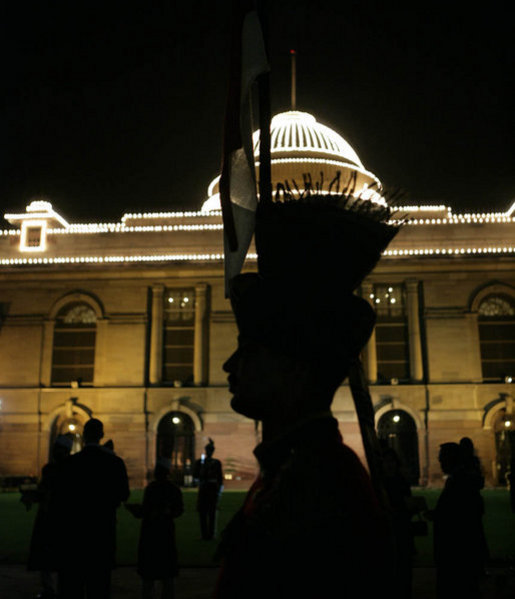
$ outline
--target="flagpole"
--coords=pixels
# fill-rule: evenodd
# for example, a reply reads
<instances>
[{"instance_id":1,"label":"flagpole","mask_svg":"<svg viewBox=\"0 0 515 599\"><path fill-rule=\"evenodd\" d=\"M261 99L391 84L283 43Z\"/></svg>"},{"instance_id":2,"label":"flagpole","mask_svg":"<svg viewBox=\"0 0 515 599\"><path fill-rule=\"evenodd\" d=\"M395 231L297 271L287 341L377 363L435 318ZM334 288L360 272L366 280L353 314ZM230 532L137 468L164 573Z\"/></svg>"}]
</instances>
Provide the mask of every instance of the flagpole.
<instances>
[{"instance_id":1,"label":"flagpole","mask_svg":"<svg viewBox=\"0 0 515 599\"><path fill-rule=\"evenodd\" d=\"M296 110L296 51L293 49L290 50L291 62L291 110L294 111Z\"/></svg>"}]
</instances>

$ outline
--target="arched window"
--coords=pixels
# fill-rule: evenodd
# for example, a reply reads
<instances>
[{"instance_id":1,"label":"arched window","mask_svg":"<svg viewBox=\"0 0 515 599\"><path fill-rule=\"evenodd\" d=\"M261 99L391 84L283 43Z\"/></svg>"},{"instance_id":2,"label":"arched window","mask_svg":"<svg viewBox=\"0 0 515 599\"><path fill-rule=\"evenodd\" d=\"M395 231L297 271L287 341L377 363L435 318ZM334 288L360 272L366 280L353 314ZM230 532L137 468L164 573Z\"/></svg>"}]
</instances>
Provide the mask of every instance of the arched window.
<instances>
[{"instance_id":1,"label":"arched window","mask_svg":"<svg viewBox=\"0 0 515 599\"><path fill-rule=\"evenodd\" d=\"M159 422L157 431L156 458L163 457L171 459L172 464L171 468L172 478L177 484L184 485L184 476L188 474L192 467L194 460L194 452L195 440L194 425L192 419L186 414L177 411L173 411L166 414Z\"/></svg>"},{"instance_id":2,"label":"arched window","mask_svg":"<svg viewBox=\"0 0 515 599\"><path fill-rule=\"evenodd\" d=\"M58 312L55 322L54 333L51 382L56 385L69 384L74 381L93 384L96 334L96 314L92 307L85 303L77 302L68 304Z\"/></svg>"},{"instance_id":3,"label":"arched window","mask_svg":"<svg viewBox=\"0 0 515 599\"><path fill-rule=\"evenodd\" d=\"M489 380L503 380L509 376L515 376L515 300L507 294L493 294L485 297L479 306L478 316L482 369L483 378Z\"/></svg>"},{"instance_id":4,"label":"arched window","mask_svg":"<svg viewBox=\"0 0 515 599\"><path fill-rule=\"evenodd\" d=\"M82 449L83 443L82 433L83 431L83 425L79 418L73 416L69 418L57 417L53 424L50 437L49 454L49 459L53 458L52 457L53 446L56 440L59 435L66 435L71 439L72 445L71 454L77 453Z\"/></svg>"},{"instance_id":5,"label":"arched window","mask_svg":"<svg viewBox=\"0 0 515 599\"><path fill-rule=\"evenodd\" d=\"M403 410L390 410L381 416L378 423L378 437L396 452L401 462L402 468L408 480L411 485L417 485L419 480L420 474L418 444L418 436L415 422L411 415Z\"/></svg>"}]
</instances>

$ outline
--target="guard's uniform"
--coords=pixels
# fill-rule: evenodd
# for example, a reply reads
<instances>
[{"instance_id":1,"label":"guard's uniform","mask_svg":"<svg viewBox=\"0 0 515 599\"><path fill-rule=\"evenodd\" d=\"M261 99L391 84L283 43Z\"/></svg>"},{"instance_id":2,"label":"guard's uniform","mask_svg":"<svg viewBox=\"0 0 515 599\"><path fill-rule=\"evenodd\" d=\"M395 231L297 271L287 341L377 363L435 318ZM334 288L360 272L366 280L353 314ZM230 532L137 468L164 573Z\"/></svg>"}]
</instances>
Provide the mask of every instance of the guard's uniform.
<instances>
[{"instance_id":1,"label":"guard's uniform","mask_svg":"<svg viewBox=\"0 0 515 599\"><path fill-rule=\"evenodd\" d=\"M216 520L216 513L220 492L223 485L223 479L222 466L220 460L211 457L207 457L203 460L197 460L194 465L194 478L198 480L199 484L197 500L197 508L200 520L202 538L208 540L213 538L215 534Z\"/></svg>"},{"instance_id":2,"label":"guard's uniform","mask_svg":"<svg viewBox=\"0 0 515 599\"><path fill-rule=\"evenodd\" d=\"M216 599L291 598L359 597L387 596L393 569L391 536L388 522L374 495L368 474L355 453L343 443L336 420L329 416L310 419L275 443L257 446L255 453L263 472L249 491L245 503L224 532L220 547L223 563L215 595Z\"/></svg>"}]
</instances>

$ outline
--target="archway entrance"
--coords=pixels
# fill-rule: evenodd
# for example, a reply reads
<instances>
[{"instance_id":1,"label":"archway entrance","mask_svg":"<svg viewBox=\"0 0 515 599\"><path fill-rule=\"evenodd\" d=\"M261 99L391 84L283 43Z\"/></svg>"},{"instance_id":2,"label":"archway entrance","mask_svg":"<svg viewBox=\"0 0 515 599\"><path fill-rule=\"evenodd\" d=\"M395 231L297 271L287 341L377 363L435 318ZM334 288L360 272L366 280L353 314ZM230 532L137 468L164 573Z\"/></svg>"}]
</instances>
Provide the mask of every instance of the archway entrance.
<instances>
[{"instance_id":1,"label":"archway entrance","mask_svg":"<svg viewBox=\"0 0 515 599\"><path fill-rule=\"evenodd\" d=\"M193 421L189 416L181 412L175 411L169 412L160 420L157 431L156 454L156 459L163 457L170 459L172 464L171 469L172 480L179 485L184 485L184 478L190 473L194 458L195 435Z\"/></svg>"},{"instance_id":2,"label":"archway entrance","mask_svg":"<svg viewBox=\"0 0 515 599\"><path fill-rule=\"evenodd\" d=\"M514 417L507 415L505 410L501 410L497 416L494 426L496 457L496 483L500 486L507 486L508 483L507 476L510 470L511 455L510 434L515 435L515 426Z\"/></svg>"},{"instance_id":3,"label":"archway entrance","mask_svg":"<svg viewBox=\"0 0 515 599\"><path fill-rule=\"evenodd\" d=\"M71 454L79 452L83 446L83 439L82 435L83 429L83 423L77 418L73 416L72 417L59 416L55 420L51 430L49 450L49 459L51 459L53 446L58 435L66 435L72 439L72 447Z\"/></svg>"},{"instance_id":4,"label":"archway entrance","mask_svg":"<svg viewBox=\"0 0 515 599\"><path fill-rule=\"evenodd\" d=\"M418 436L415 422L411 415L403 410L390 410L381 416L378 423L378 437L396 452L401 462L402 468L408 480L411 485L418 485L420 474L418 443Z\"/></svg>"}]
</instances>

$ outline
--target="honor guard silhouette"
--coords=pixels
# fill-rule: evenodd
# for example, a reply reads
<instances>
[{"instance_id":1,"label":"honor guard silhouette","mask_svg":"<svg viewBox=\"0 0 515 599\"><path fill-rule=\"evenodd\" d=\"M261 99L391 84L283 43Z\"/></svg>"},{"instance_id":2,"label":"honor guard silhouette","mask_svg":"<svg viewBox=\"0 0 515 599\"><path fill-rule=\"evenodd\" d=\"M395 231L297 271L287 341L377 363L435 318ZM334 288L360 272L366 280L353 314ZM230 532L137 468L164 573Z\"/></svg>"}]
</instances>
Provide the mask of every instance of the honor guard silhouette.
<instances>
[{"instance_id":1,"label":"honor guard silhouette","mask_svg":"<svg viewBox=\"0 0 515 599\"><path fill-rule=\"evenodd\" d=\"M220 460L213 458L215 447L213 439L209 438L209 442L205 447L205 455L200 459L195 461L193 475L194 479L198 481L198 487L197 508L199 515L202 539L209 540L214 538L216 531L216 516L219 498L223 487L223 477L222 466Z\"/></svg>"},{"instance_id":2,"label":"honor guard silhouette","mask_svg":"<svg viewBox=\"0 0 515 599\"><path fill-rule=\"evenodd\" d=\"M356 454L343 442L338 422L331 412L332 401L366 343L375 325L375 314L369 303L354 293L399 228L391 222L391 211L378 193L376 201L354 196L349 186L342 193L322 194L309 187L310 179L305 177L305 190L294 195L289 185L279 188L273 201L258 203L255 234L259 272L239 275L230 280L230 296L239 331L238 348L224 365L232 394L231 407L238 413L263 422L263 441L254 451L261 470L242 507L222 534L219 552L223 562L215 594L218 599L250 598L305 598L338 596L353 597L388 596L392 573L392 540L388 520L373 488L370 477ZM338 391L338 411L350 409L349 391Z\"/></svg>"}]
</instances>

